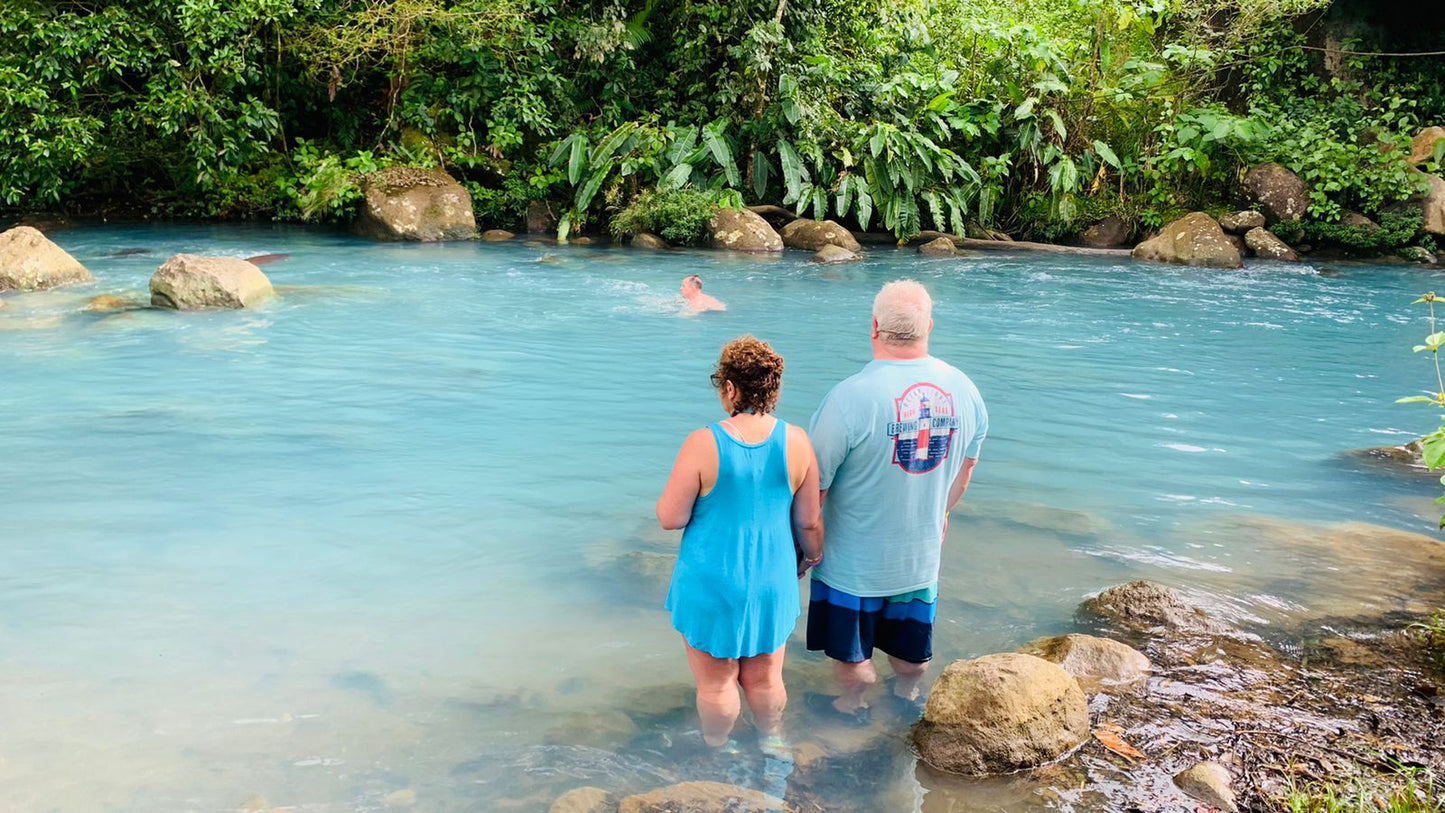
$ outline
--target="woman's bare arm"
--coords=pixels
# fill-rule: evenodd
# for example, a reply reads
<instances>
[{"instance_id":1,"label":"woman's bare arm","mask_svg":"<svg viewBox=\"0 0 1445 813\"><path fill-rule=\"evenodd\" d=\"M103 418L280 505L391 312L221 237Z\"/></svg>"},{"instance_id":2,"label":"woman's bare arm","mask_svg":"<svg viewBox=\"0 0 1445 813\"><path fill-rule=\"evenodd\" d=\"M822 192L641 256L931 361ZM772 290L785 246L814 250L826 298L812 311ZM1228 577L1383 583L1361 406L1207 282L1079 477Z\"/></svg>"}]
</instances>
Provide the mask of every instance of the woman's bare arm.
<instances>
[{"instance_id":1,"label":"woman's bare arm","mask_svg":"<svg viewBox=\"0 0 1445 813\"><path fill-rule=\"evenodd\" d=\"M703 429L691 433L681 447L667 482L656 506L656 514L662 528L668 530L684 529L690 521L694 505L701 489L701 473L707 450L712 440L709 430Z\"/></svg>"},{"instance_id":2,"label":"woman's bare arm","mask_svg":"<svg viewBox=\"0 0 1445 813\"><path fill-rule=\"evenodd\" d=\"M795 539L802 545L805 556L810 559L818 559L823 553L824 529L821 511L821 497L819 489L819 475L815 452L804 431L793 426L796 431L795 455L789 455L805 467L801 480L796 482L791 516ZM790 469L794 468L790 458Z\"/></svg>"}]
</instances>

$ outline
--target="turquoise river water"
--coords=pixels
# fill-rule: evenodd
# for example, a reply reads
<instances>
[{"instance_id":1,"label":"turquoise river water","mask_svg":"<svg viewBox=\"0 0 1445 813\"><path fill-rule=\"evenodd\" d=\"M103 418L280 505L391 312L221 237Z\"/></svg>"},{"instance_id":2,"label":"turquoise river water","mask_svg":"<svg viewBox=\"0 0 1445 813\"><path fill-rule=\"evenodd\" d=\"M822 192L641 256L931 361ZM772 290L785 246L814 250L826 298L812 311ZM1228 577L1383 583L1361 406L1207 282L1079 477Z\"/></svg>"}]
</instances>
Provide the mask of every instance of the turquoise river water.
<instances>
[{"instance_id":1,"label":"turquoise river water","mask_svg":"<svg viewBox=\"0 0 1445 813\"><path fill-rule=\"evenodd\" d=\"M1144 576L1215 596L1229 611L1267 625L1333 601L1332 581L1290 578L1290 560L1226 520L1246 514L1309 522L1361 521L1430 533L1432 484L1386 477L1339 458L1341 450L1402 442L1431 428L1429 410L1392 403L1433 383L1433 370L1410 350L1429 327L1417 293L1441 284L1439 275L1413 268L1260 264L1237 273L1020 253L934 261L888 247L851 266L817 267L801 251L776 258L528 244L379 245L320 230L226 226L91 226L52 235L96 274L94 284L5 298L0 325L0 808L7 811L376 810L414 802L419 811L544 811L559 792L585 783L625 792L702 776L683 651L660 606L674 535L656 530L652 506L684 433L721 416L707 379L720 344L744 332L767 338L787 359L781 418L804 425L825 390L867 362L870 298L884 280L919 278L936 296L934 352L971 374L989 404L993 425L961 522L956 514L946 547L936 656L942 661L1011 649L1034 637L1072 629L1078 601L1106 585ZM238 256L290 254L265 268L280 294L259 309L233 312L81 311L99 293L143 299L149 275L176 252ZM900 725L878 772L809 789L838 810L1026 809L1036 801L976 795L914 767ZM676 289L684 274L701 273L727 313L685 316ZM829 690L826 665L796 649L787 675L792 693ZM787 717L793 739L843 748L797 702Z\"/></svg>"}]
</instances>

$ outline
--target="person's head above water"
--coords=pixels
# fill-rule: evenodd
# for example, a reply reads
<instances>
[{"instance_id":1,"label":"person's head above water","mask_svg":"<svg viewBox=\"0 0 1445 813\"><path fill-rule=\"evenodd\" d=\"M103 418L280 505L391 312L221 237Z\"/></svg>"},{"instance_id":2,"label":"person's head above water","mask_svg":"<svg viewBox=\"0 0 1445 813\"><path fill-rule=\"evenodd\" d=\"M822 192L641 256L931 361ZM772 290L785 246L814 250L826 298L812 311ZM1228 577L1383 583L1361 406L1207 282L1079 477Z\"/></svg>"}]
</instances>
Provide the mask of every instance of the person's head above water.
<instances>
[{"instance_id":1,"label":"person's head above water","mask_svg":"<svg viewBox=\"0 0 1445 813\"><path fill-rule=\"evenodd\" d=\"M783 359L769 344L750 335L744 335L723 346L715 371L710 378L717 389L725 407L734 415L744 412L763 414L771 412L776 405L779 396L784 365Z\"/></svg>"},{"instance_id":2,"label":"person's head above water","mask_svg":"<svg viewBox=\"0 0 1445 813\"><path fill-rule=\"evenodd\" d=\"M701 277L694 274L684 278L681 284L680 292L694 313L705 311L721 311L726 310L726 305L716 298L702 292L703 281Z\"/></svg>"},{"instance_id":3,"label":"person's head above water","mask_svg":"<svg viewBox=\"0 0 1445 813\"><path fill-rule=\"evenodd\" d=\"M931 296L921 284L913 280L898 280L885 284L875 297L873 308L872 337L876 356L883 355L894 357L920 357L927 354L928 337L933 326Z\"/></svg>"}]
</instances>

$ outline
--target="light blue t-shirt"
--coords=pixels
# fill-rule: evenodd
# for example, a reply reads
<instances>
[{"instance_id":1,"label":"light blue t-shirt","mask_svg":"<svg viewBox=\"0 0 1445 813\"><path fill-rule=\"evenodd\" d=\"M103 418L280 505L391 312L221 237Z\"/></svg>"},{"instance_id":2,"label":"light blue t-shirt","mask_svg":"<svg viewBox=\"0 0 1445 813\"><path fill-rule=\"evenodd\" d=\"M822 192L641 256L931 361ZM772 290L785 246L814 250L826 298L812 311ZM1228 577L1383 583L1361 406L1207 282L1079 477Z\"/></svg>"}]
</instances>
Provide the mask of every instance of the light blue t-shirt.
<instances>
[{"instance_id":1,"label":"light blue t-shirt","mask_svg":"<svg viewBox=\"0 0 1445 813\"><path fill-rule=\"evenodd\" d=\"M832 587L862 597L892 596L933 586L938 577L945 504L950 488L966 458L978 458L989 420L981 397L973 382L959 370L932 356L907 361L875 360L828 392L811 421L810 436L818 457L821 488L828 491L824 506L825 558L814 574Z\"/></svg>"}]
</instances>

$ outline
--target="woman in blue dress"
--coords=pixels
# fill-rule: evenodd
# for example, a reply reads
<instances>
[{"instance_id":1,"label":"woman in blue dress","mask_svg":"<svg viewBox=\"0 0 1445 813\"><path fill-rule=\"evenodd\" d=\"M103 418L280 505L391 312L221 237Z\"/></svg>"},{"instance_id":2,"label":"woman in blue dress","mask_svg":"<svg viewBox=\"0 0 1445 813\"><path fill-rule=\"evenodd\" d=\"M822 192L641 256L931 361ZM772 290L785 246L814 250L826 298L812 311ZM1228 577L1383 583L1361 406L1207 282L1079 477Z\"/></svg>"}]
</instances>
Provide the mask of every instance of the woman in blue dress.
<instances>
[{"instance_id":1,"label":"woman in blue dress","mask_svg":"<svg viewBox=\"0 0 1445 813\"><path fill-rule=\"evenodd\" d=\"M656 508L663 529L685 529L667 600L674 628L683 635L688 660L698 685L697 704L704 742L716 748L725 745L741 710L740 687L753 714L755 725L764 744L780 742L782 712L787 700L782 678L785 646L800 613L798 578L801 571L821 561L823 537L816 457L805 432L772 416L781 386L783 360L767 343L747 335L725 345L711 380L728 418L692 433L684 443ZM803 553L801 564L795 552L794 538Z\"/></svg>"}]
</instances>

